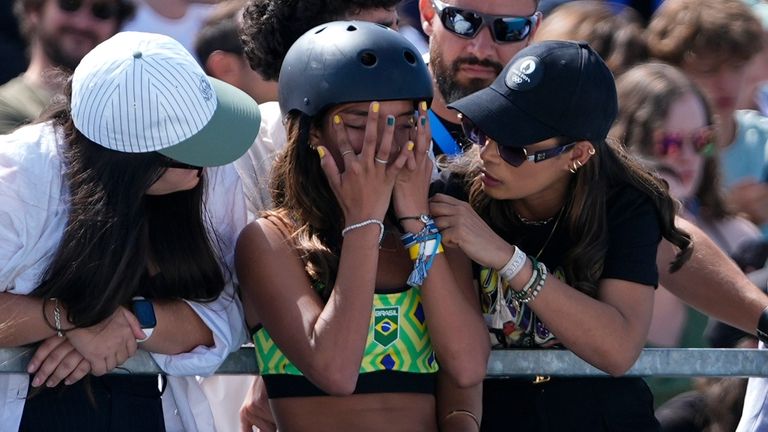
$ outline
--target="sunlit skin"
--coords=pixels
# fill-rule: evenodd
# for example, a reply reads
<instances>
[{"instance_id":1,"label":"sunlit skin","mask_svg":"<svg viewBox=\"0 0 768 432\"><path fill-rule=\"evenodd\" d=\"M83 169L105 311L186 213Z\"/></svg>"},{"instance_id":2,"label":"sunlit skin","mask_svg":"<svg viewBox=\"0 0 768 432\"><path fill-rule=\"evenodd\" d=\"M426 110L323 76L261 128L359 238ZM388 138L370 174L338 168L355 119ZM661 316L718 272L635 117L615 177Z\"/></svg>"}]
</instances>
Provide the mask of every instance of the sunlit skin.
<instances>
[{"instance_id":1,"label":"sunlit skin","mask_svg":"<svg viewBox=\"0 0 768 432\"><path fill-rule=\"evenodd\" d=\"M687 138L679 152L671 152L664 156L660 155L656 156L662 164L672 170L677 175L676 187L670 189L675 198L680 199L692 198L700 182L705 158L697 152L690 141L690 136L707 126L706 115L704 108L700 99L692 94L687 94L676 101L671 106L662 130L657 135L660 140L660 133L675 133Z\"/></svg>"},{"instance_id":2,"label":"sunlit skin","mask_svg":"<svg viewBox=\"0 0 768 432\"><path fill-rule=\"evenodd\" d=\"M568 169L574 159L586 164L588 153L592 146L589 142L581 141L571 149L555 157L536 163L526 161L518 167L511 166L499 156L496 142L490 139L480 150L480 157L482 161L482 172L481 176L485 193L490 197L497 200L513 200L516 212L527 219L541 220L554 216L562 207L571 173ZM557 138L551 138L526 147L528 154L557 147L562 141Z\"/></svg>"},{"instance_id":3,"label":"sunlit skin","mask_svg":"<svg viewBox=\"0 0 768 432\"><path fill-rule=\"evenodd\" d=\"M82 57L97 45L111 36L118 31L118 23L116 18L105 20L98 19L91 14L92 1L84 0L82 5L77 11L71 12L61 10L55 0L48 0L43 5L40 11L30 13L30 20L41 43L48 46L47 51L51 49L57 50L62 58L71 63L70 67L78 63Z\"/></svg>"},{"instance_id":4,"label":"sunlit skin","mask_svg":"<svg viewBox=\"0 0 768 432\"><path fill-rule=\"evenodd\" d=\"M349 143L356 154L361 153L370 106L369 102L341 104L331 109L324 119L322 130L312 134L312 146L323 145L330 151L340 171L344 171L344 161L338 147L338 142L333 127L334 116L338 115L341 119ZM393 116L395 120L395 130L393 142L393 147L390 152L389 160L393 161L399 153L399 149L412 139L411 133L414 129L414 118L415 110L413 101L399 100L401 101L384 101L379 103L379 118L377 128L379 137L383 136L388 116Z\"/></svg>"},{"instance_id":5,"label":"sunlit skin","mask_svg":"<svg viewBox=\"0 0 768 432\"><path fill-rule=\"evenodd\" d=\"M147 195L163 195L181 191L189 190L195 187L200 181L198 170L177 168L167 168L163 175L145 191Z\"/></svg>"},{"instance_id":6,"label":"sunlit skin","mask_svg":"<svg viewBox=\"0 0 768 432\"><path fill-rule=\"evenodd\" d=\"M441 62L444 68L448 68L458 60L476 59L480 61L494 63L495 67L486 65L468 64L461 60L458 74L452 79L462 86L474 85L479 89L490 85L507 62L518 52L529 44L536 29L524 41L501 44L495 42L487 25L474 39L462 38L445 29L429 0L419 0L423 31L430 37L430 67L434 73L434 62ZM445 0L446 5L469 9L487 14L511 16L531 16L536 10L534 0ZM454 119L457 113L446 108L446 102L436 87L432 109L443 118Z\"/></svg>"}]
</instances>

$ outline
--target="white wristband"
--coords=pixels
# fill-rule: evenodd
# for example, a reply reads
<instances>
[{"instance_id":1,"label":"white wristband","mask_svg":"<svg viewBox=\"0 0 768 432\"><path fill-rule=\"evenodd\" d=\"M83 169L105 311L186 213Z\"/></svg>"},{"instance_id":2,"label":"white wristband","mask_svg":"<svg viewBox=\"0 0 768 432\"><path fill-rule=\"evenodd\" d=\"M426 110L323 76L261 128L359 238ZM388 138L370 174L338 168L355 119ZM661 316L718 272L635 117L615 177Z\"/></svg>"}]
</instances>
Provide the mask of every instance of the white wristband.
<instances>
[{"instance_id":1,"label":"white wristband","mask_svg":"<svg viewBox=\"0 0 768 432\"><path fill-rule=\"evenodd\" d=\"M521 271L526 261L527 255L516 246L514 252L512 256L509 260L498 272L501 277L508 283Z\"/></svg>"}]
</instances>

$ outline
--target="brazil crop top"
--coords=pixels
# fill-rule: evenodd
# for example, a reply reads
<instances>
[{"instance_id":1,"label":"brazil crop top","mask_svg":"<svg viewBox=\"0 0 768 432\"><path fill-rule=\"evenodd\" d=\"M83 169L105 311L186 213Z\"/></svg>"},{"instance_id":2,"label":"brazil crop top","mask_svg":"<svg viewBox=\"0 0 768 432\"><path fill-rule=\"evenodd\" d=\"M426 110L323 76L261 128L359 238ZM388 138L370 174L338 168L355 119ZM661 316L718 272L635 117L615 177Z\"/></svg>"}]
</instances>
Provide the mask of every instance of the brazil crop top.
<instances>
[{"instance_id":1,"label":"brazil crop top","mask_svg":"<svg viewBox=\"0 0 768 432\"><path fill-rule=\"evenodd\" d=\"M435 377L438 367L427 329L419 287L412 287L397 292L375 293L368 336L354 394L399 392L408 393L434 393ZM309 381L288 359L278 347L264 328L260 324L252 332L258 366L270 398L316 396L328 395Z\"/></svg>"}]
</instances>

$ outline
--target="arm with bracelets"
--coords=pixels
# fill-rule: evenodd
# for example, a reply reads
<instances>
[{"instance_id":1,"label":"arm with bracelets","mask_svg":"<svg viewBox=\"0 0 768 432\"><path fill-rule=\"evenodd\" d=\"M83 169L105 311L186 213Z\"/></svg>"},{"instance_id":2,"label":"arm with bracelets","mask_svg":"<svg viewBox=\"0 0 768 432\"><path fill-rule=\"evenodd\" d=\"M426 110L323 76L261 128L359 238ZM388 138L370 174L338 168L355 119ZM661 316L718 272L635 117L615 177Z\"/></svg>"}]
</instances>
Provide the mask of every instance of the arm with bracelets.
<instances>
[{"instance_id":1,"label":"arm with bracelets","mask_svg":"<svg viewBox=\"0 0 768 432\"><path fill-rule=\"evenodd\" d=\"M441 235L428 213L428 191L432 167L432 163L427 154L429 139L429 127L427 118L424 114L419 119L412 159L399 174L393 192L394 209L403 230L403 245L408 251L414 263L414 269L409 279L409 285L421 285L422 301L431 339L441 369L458 387L470 387L480 383L485 376L490 345L488 341L486 328L481 315L478 297L472 283L470 260L457 248L445 248L441 241Z\"/></svg>"}]
</instances>

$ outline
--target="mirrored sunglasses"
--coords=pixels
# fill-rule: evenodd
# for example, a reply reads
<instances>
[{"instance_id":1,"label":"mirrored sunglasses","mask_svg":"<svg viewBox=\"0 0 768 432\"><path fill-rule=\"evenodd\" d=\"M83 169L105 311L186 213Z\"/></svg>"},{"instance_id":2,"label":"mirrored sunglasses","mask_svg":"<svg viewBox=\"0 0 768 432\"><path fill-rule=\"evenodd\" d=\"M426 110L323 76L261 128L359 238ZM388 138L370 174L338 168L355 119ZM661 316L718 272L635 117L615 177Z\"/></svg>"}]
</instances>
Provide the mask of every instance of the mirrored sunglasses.
<instances>
[{"instance_id":1,"label":"mirrored sunglasses","mask_svg":"<svg viewBox=\"0 0 768 432\"><path fill-rule=\"evenodd\" d=\"M445 28L457 36L468 39L473 39L486 25L490 28L493 39L498 43L509 43L522 41L530 35L539 18L538 12L526 17L516 16L503 16L486 14L467 9L450 6L438 0L431 0L432 4Z\"/></svg>"},{"instance_id":2,"label":"mirrored sunglasses","mask_svg":"<svg viewBox=\"0 0 768 432\"><path fill-rule=\"evenodd\" d=\"M515 167L519 167L526 161L537 163L557 156L569 150L576 144L576 140L568 139L563 139L564 143L550 149L538 151L529 155L527 150L523 147L513 147L503 146L497 143L496 147L499 155L505 162ZM462 128L466 139L473 144L481 146L486 145L489 139L485 133L479 128L474 125L470 120L461 115Z\"/></svg>"},{"instance_id":3,"label":"mirrored sunglasses","mask_svg":"<svg viewBox=\"0 0 768 432\"><path fill-rule=\"evenodd\" d=\"M712 127L707 126L699 129L689 134L676 133L670 132L663 132L656 144L656 154L660 156L665 156L679 154L686 143L690 143L694 151L699 154L705 156L711 155L714 151L714 131Z\"/></svg>"},{"instance_id":4,"label":"mirrored sunglasses","mask_svg":"<svg viewBox=\"0 0 768 432\"><path fill-rule=\"evenodd\" d=\"M102 20L109 20L117 17L119 10L119 6L113 2L97 1L90 4L90 12L93 17ZM83 0L58 0L58 6L60 10L71 13L78 11L83 5Z\"/></svg>"}]
</instances>

